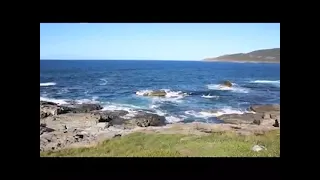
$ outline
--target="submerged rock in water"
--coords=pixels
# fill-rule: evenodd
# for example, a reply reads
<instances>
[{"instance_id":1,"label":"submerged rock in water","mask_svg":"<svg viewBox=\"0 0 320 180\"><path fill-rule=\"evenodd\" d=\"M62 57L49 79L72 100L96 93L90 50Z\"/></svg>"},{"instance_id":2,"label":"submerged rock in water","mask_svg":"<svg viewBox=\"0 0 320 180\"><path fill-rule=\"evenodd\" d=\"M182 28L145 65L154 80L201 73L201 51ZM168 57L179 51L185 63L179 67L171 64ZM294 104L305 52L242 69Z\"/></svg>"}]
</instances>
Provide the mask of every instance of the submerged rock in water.
<instances>
[{"instance_id":1,"label":"submerged rock in water","mask_svg":"<svg viewBox=\"0 0 320 180\"><path fill-rule=\"evenodd\" d=\"M221 85L229 87L232 87L232 83L229 81L223 81L221 84Z\"/></svg>"},{"instance_id":2,"label":"submerged rock in water","mask_svg":"<svg viewBox=\"0 0 320 180\"><path fill-rule=\"evenodd\" d=\"M154 91L148 92L143 94L143 96L158 96L162 97L167 95L167 93L163 90L156 90Z\"/></svg>"}]
</instances>

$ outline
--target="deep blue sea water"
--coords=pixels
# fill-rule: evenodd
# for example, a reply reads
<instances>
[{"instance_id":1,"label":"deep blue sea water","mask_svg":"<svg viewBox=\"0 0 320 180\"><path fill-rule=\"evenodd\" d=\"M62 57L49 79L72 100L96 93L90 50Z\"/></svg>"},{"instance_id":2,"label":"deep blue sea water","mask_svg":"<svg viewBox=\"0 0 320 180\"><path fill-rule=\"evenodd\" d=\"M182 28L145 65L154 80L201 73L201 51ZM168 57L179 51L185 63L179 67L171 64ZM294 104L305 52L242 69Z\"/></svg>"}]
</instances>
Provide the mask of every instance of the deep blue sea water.
<instances>
[{"instance_id":1,"label":"deep blue sea water","mask_svg":"<svg viewBox=\"0 0 320 180\"><path fill-rule=\"evenodd\" d=\"M47 100L63 104L71 101L75 101L79 103L97 102L103 105L104 109L117 110L126 110L133 114L139 110L150 111L166 116L167 122L190 121L216 122L216 117L222 114L235 113L243 113L250 105L257 104L267 104L280 103L280 64L246 63L207 62L185 61L129 61L125 60L103 61L62 61L40 60L40 100ZM158 90L165 89L168 93L167 97L163 98L154 98L141 96L142 93L151 90ZM218 85L222 80L228 80L235 84L232 88L223 88ZM207 113L208 110L217 110L217 113Z\"/></svg>"}]
</instances>

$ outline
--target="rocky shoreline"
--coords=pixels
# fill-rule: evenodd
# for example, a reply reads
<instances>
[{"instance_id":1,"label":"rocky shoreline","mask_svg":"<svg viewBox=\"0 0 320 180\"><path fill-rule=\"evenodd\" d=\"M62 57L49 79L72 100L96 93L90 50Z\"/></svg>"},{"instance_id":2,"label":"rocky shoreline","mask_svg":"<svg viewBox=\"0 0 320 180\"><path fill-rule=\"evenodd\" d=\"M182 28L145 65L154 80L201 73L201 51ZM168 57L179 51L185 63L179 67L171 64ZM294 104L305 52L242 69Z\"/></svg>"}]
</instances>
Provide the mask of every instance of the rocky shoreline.
<instances>
[{"instance_id":1,"label":"rocky shoreline","mask_svg":"<svg viewBox=\"0 0 320 180\"><path fill-rule=\"evenodd\" d=\"M184 123L166 124L165 117L154 114L141 111L134 115L130 115L129 112L121 110L109 111L104 111L99 104L75 104L61 105L51 102L40 101L40 151L55 150L66 148L90 146L105 140L125 135L134 132L140 131L144 132L173 133L204 135L216 132L227 131L233 131L241 135L258 134L263 134L264 132L280 128L280 105L255 105L248 108L253 113L235 114L229 114L216 117L224 123L220 124L211 124L194 122L192 123Z\"/></svg>"}]
</instances>

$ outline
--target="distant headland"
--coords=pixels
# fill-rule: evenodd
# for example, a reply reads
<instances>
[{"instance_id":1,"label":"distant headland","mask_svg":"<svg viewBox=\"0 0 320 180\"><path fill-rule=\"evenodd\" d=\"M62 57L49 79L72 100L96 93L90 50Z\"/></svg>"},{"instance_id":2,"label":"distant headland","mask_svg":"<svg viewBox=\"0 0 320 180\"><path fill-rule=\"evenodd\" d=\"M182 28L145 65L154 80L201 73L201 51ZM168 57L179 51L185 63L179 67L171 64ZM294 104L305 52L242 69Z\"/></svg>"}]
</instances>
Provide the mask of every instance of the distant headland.
<instances>
[{"instance_id":1,"label":"distant headland","mask_svg":"<svg viewBox=\"0 0 320 180\"><path fill-rule=\"evenodd\" d=\"M215 61L234 62L255 62L260 63L258 62L271 63L280 63L280 48L273 48L271 49L266 49L258 50L247 53L241 53L224 55L216 57L210 58L206 58L203 60L208 61Z\"/></svg>"}]
</instances>

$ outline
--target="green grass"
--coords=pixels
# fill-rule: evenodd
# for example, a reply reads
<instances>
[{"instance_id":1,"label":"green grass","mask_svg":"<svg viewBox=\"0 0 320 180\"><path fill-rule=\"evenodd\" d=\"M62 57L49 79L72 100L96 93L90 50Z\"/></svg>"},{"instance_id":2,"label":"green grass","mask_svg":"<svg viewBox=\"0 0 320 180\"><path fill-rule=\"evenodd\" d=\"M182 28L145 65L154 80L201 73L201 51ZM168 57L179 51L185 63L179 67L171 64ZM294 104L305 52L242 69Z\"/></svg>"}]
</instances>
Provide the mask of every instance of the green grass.
<instances>
[{"instance_id":1,"label":"green grass","mask_svg":"<svg viewBox=\"0 0 320 180\"><path fill-rule=\"evenodd\" d=\"M136 133L106 141L94 147L84 148L66 149L54 152L43 152L39 155L43 157L47 156L54 157L61 156L76 157L188 157L257 157L280 157L280 130L269 132L263 135L241 136L231 133L216 133L206 136L198 136L171 134L162 134L154 133L150 134L140 133ZM266 146L267 150L255 152L250 149L255 145L261 145Z\"/></svg>"}]
</instances>

